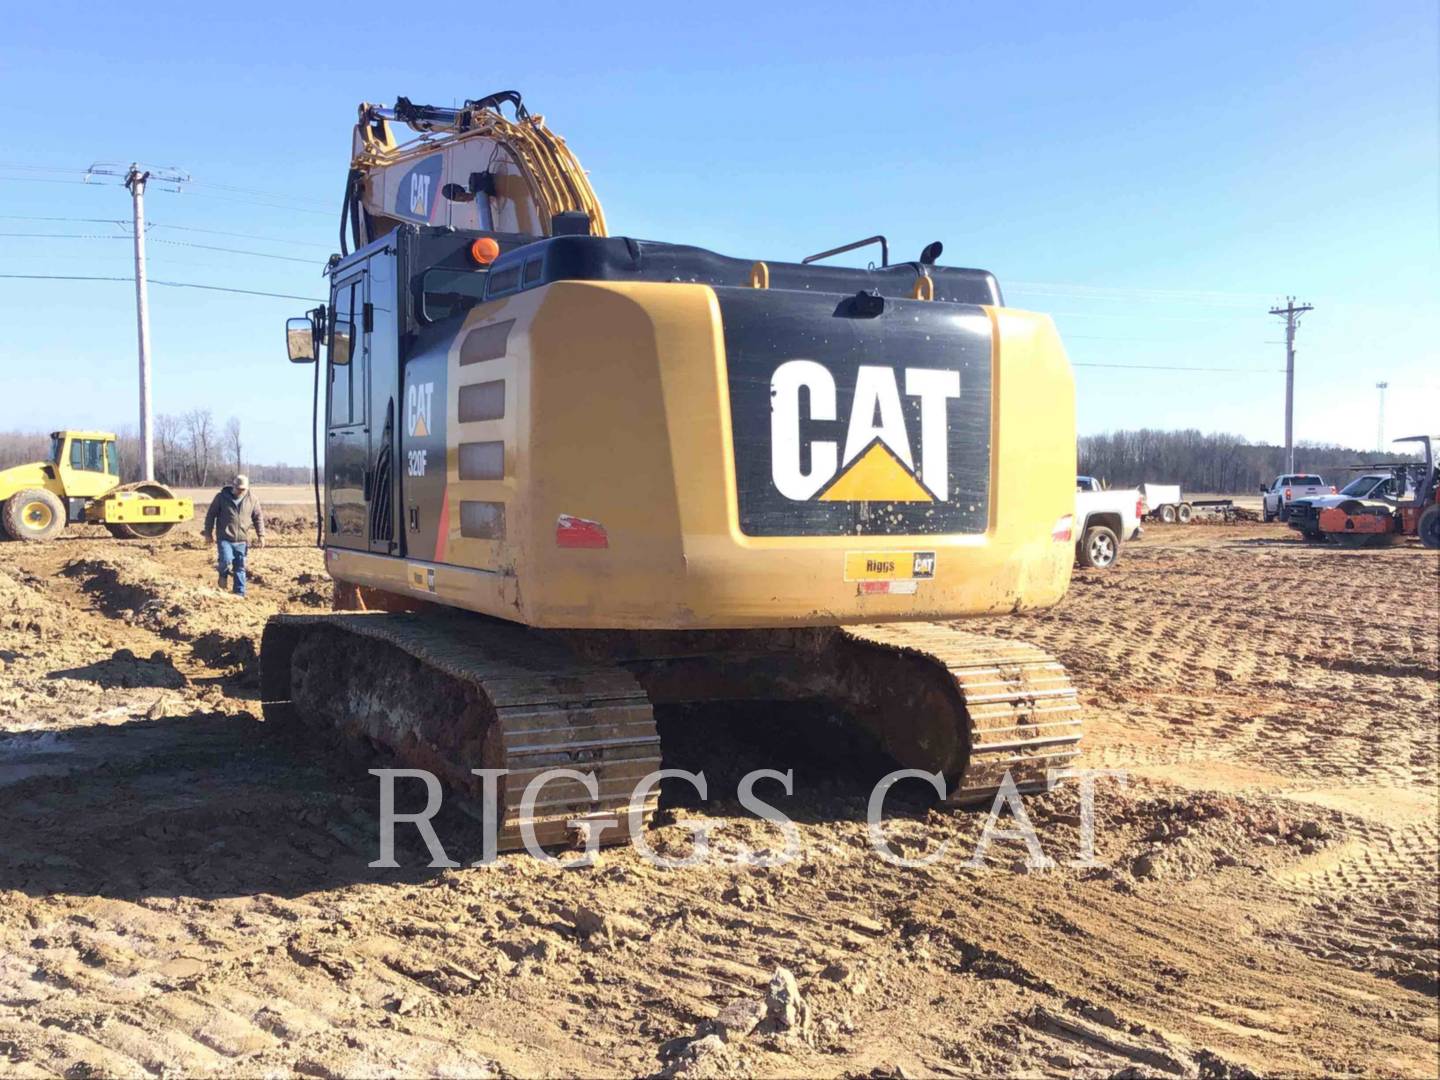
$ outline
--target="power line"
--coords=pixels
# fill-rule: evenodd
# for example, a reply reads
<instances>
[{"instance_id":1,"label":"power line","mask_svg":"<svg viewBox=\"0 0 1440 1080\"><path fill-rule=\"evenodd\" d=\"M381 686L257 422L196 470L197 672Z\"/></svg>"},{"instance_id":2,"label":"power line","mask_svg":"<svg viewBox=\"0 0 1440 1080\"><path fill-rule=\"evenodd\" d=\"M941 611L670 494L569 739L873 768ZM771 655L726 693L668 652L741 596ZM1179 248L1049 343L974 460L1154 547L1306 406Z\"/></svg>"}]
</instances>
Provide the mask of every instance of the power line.
<instances>
[{"instance_id":1,"label":"power line","mask_svg":"<svg viewBox=\"0 0 1440 1080\"><path fill-rule=\"evenodd\" d=\"M1181 315L1145 312L1141 318L1148 321L1152 320L1175 321L1201 323L1233 323L1235 317L1231 315ZM1135 313L1128 311L1108 311L1092 312L1058 311L1050 310L1045 313L1057 318L1078 318L1114 320L1119 319L1132 320L1136 318Z\"/></svg>"},{"instance_id":2,"label":"power line","mask_svg":"<svg viewBox=\"0 0 1440 1080\"><path fill-rule=\"evenodd\" d=\"M101 218L87 218L48 216L20 215L0 215L0 220L87 223L113 223L123 227L126 223L123 219Z\"/></svg>"},{"instance_id":3,"label":"power line","mask_svg":"<svg viewBox=\"0 0 1440 1080\"><path fill-rule=\"evenodd\" d=\"M148 221L146 227L238 238L257 242L309 247L328 251L331 245L316 242L265 236L160 222ZM124 228L128 223L121 219L23 215L0 215L0 221L55 222L82 224L112 224ZM90 238L95 234L32 233L6 232L0 234L4 236L29 236L53 238Z\"/></svg>"},{"instance_id":4,"label":"power line","mask_svg":"<svg viewBox=\"0 0 1440 1080\"><path fill-rule=\"evenodd\" d=\"M312 303L320 303L325 302L318 298L303 296L295 294L284 294L262 291L210 285L190 282L154 281L154 284L180 288L191 288L210 291L214 291L256 296L301 300Z\"/></svg>"},{"instance_id":5,"label":"power line","mask_svg":"<svg viewBox=\"0 0 1440 1080\"><path fill-rule=\"evenodd\" d=\"M65 175L71 175L85 171L80 167L69 168L60 168L14 163L0 163L0 169L24 171L55 173Z\"/></svg>"},{"instance_id":6,"label":"power line","mask_svg":"<svg viewBox=\"0 0 1440 1080\"><path fill-rule=\"evenodd\" d=\"M88 234L66 233L26 232L0 232L0 236L7 237L46 238L76 239L80 240L103 239L116 239L125 240L131 238L122 234Z\"/></svg>"},{"instance_id":7,"label":"power line","mask_svg":"<svg viewBox=\"0 0 1440 1080\"><path fill-rule=\"evenodd\" d=\"M308 205L300 205L293 202L285 203L282 196L267 196L265 201L226 194L219 194L213 190L194 191L193 187L196 182L192 182L192 194L248 205L333 217L334 211L320 209L318 200ZM86 186L95 186L84 180L67 179L59 177L19 176L0 176L0 182L33 182L59 184L72 184ZM0 169L11 168L0 164Z\"/></svg>"},{"instance_id":8,"label":"power line","mask_svg":"<svg viewBox=\"0 0 1440 1080\"><path fill-rule=\"evenodd\" d=\"M152 222L152 227L200 233L245 239L260 242L312 247L324 249L328 249L333 245L285 238L255 236L251 234L164 223L158 223Z\"/></svg>"},{"instance_id":9,"label":"power line","mask_svg":"<svg viewBox=\"0 0 1440 1080\"><path fill-rule=\"evenodd\" d=\"M1025 291L1089 297L1099 299L1126 299L1141 298L1196 303L1213 303L1222 302L1239 305L1248 304L1258 298L1262 294L1247 294L1207 290L1158 289L1128 286L1089 285L1076 283L1055 283L1010 281L1009 288Z\"/></svg>"},{"instance_id":10,"label":"power line","mask_svg":"<svg viewBox=\"0 0 1440 1080\"><path fill-rule=\"evenodd\" d=\"M309 204L318 208L325 208L329 213L329 204L322 200L265 191L221 184L207 181L193 181L194 186L202 186L224 191L250 195L279 201L305 203Z\"/></svg>"},{"instance_id":11,"label":"power line","mask_svg":"<svg viewBox=\"0 0 1440 1080\"><path fill-rule=\"evenodd\" d=\"M189 288L246 295L301 300L314 303L324 302L317 298L292 294L285 294L188 282L166 281L148 278L149 284L181 288ZM133 283L135 279L131 276L59 275L0 273L0 279L115 282Z\"/></svg>"},{"instance_id":12,"label":"power line","mask_svg":"<svg viewBox=\"0 0 1440 1080\"><path fill-rule=\"evenodd\" d=\"M192 190L192 194L198 194L205 197L227 201L242 205L263 207L330 217L338 216L338 211L323 210L316 207L273 201L264 201L256 199L244 198L226 194L218 194L213 191L202 191L196 192Z\"/></svg>"},{"instance_id":13,"label":"power line","mask_svg":"<svg viewBox=\"0 0 1440 1080\"><path fill-rule=\"evenodd\" d=\"M41 177L24 177L0 176L0 181L19 182L33 182L63 184L74 184L84 186L94 186L83 180Z\"/></svg>"},{"instance_id":14,"label":"power line","mask_svg":"<svg viewBox=\"0 0 1440 1080\"><path fill-rule=\"evenodd\" d=\"M317 258L307 258L246 250L160 238L151 238L154 243L211 251L302 263L311 266L315 266L324 261ZM122 235L25 232L0 232L0 237L53 238L79 240L127 240L132 238Z\"/></svg>"},{"instance_id":15,"label":"power line","mask_svg":"<svg viewBox=\"0 0 1440 1080\"><path fill-rule=\"evenodd\" d=\"M1065 341L1076 340L1088 340L1164 344L1174 345L1176 339L1172 338L1137 337L1129 336L1107 335L1075 334L1066 332L1062 336Z\"/></svg>"},{"instance_id":16,"label":"power line","mask_svg":"<svg viewBox=\"0 0 1440 1080\"><path fill-rule=\"evenodd\" d=\"M213 245L200 244L186 241L169 240L162 238L153 238L154 243L211 251L267 258L277 260L296 262L314 266L323 264L323 260L315 258L307 258L236 249Z\"/></svg>"},{"instance_id":17,"label":"power line","mask_svg":"<svg viewBox=\"0 0 1440 1080\"><path fill-rule=\"evenodd\" d=\"M1093 362L1072 362L1073 367L1087 367L1121 369L1202 372L1226 372L1252 374L1265 374L1281 372L1285 369L1260 369L1250 368L1138 364L1128 364Z\"/></svg>"}]
</instances>

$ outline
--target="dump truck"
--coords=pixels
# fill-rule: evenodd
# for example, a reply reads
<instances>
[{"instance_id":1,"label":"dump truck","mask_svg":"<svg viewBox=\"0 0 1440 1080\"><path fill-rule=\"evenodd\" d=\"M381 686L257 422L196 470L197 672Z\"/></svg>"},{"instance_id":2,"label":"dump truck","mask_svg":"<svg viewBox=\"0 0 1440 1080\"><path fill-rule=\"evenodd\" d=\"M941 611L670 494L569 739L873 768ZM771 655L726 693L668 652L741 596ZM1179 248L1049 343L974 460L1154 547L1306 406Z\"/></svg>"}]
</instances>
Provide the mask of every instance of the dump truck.
<instances>
[{"instance_id":1,"label":"dump truck","mask_svg":"<svg viewBox=\"0 0 1440 1080\"><path fill-rule=\"evenodd\" d=\"M892 762L941 776L950 805L989 804L1008 774L1018 791L1036 790L1077 755L1081 724L1077 695L1062 665L1038 647L957 628L952 620L1050 607L1065 595L1073 561L1075 419L1072 371L1050 318L1007 307L992 273L940 265L938 241L910 261L890 263L887 239L876 236L796 262L732 257L684 244L610 236L589 180L563 141L509 91L453 108L361 105L343 203L341 253L329 262L330 301L285 326L290 360L316 364L317 506L325 564L336 585L334 614L272 617L262 637L261 696L267 719L365 737L479 800L479 769L503 770L496 799L499 848L520 846L522 816L541 843L564 843L599 827L610 844L643 827L655 798L614 820L663 758L653 710L679 702L822 701L849 717ZM880 249L868 269L824 264L824 258L865 245ZM556 767L575 772L535 792L530 785Z\"/></svg>"},{"instance_id":2,"label":"dump truck","mask_svg":"<svg viewBox=\"0 0 1440 1080\"><path fill-rule=\"evenodd\" d=\"M64 430L51 433L51 452L48 460L16 466L0 472L0 527L9 540L46 541L60 534L68 524L101 524L115 537L125 539L160 538L176 525L193 517L193 501L175 496L167 486L149 480L122 485L115 434L101 431Z\"/></svg>"}]
</instances>

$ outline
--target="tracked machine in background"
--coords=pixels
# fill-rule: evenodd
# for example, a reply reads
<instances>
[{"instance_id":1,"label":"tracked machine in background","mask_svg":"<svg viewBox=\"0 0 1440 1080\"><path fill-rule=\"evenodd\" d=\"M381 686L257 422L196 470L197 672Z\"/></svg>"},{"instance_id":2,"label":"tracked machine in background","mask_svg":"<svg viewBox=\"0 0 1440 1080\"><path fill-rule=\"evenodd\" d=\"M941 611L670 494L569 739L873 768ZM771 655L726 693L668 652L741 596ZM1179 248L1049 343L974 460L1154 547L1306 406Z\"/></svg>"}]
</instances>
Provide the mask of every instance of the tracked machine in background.
<instances>
[{"instance_id":1,"label":"tracked machine in background","mask_svg":"<svg viewBox=\"0 0 1440 1080\"><path fill-rule=\"evenodd\" d=\"M594 776L595 793L576 780L546 785L530 815L542 842L556 842L624 806L637 781L661 764L653 707L701 701L826 701L855 719L898 764L942 774L953 805L989 800L1008 771L1025 791L1076 755L1081 716L1065 669L1040 649L956 629L947 620L1053 606L1067 589L1073 559L1074 405L1070 366L1049 318L1007 308L992 274L937 265L938 243L913 262L890 264L882 237L880 265L866 269L728 258L696 247L607 236L599 204L573 154L510 92L451 108L361 106L328 305L287 326L292 361L316 361L323 444L322 542L340 613L273 619L265 630L262 664L266 713L364 736L478 796L477 768L502 769L500 847L518 846L521 795L532 779L557 766ZM622 841L635 823L622 818L601 842Z\"/></svg>"}]
</instances>

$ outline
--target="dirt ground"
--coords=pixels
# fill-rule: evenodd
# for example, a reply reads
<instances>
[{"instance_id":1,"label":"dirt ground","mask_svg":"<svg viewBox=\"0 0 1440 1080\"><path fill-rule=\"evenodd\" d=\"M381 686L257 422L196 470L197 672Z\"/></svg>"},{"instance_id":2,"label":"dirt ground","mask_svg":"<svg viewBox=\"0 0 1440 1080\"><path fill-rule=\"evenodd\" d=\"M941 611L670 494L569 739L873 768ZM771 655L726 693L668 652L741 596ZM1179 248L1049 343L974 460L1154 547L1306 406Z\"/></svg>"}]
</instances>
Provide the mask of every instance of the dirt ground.
<instances>
[{"instance_id":1,"label":"dirt ground","mask_svg":"<svg viewBox=\"0 0 1440 1080\"><path fill-rule=\"evenodd\" d=\"M554 871L521 854L482 868L432 869L411 830L400 831L400 870L377 870L375 764L284 742L256 718L256 636L269 613L325 609L330 591L306 524L296 517L253 556L253 596L243 603L214 589L209 552L192 530L152 543L73 533L51 545L0 545L0 1075L798 1075L803 1076L1437 1074L1437 919L1440 560L1412 546L1361 552L1306 546L1282 526L1153 526L1112 571L1080 573L1058 609L979 624L1050 648L1071 670L1087 713L1084 765L1126 772L1096 785L1096 854L1103 867L1078 868L1080 803L1073 781L1026 803L1053 869L1028 869L1020 842L997 841L980 869L965 867L986 815L933 810L902 793L887 816L898 849L913 859L949 846L931 867L892 867L869 851L864 816L874 762L815 758L816 738L760 742L743 731L782 732L785 715L756 708L660 718L679 764L713 775L710 803L676 797L652 839L661 851L684 852L695 819L718 819L717 849L782 847L783 835L738 807L732 776L739 764L796 768L796 796L768 795L797 822L804 858L769 870L720 861L689 869L657 870L628 848L608 850L591 870ZM475 858L475 822L447 804L436 825L453 859ZM730 738L685 739L690 723Z\"/></svg>"}]
</instances>

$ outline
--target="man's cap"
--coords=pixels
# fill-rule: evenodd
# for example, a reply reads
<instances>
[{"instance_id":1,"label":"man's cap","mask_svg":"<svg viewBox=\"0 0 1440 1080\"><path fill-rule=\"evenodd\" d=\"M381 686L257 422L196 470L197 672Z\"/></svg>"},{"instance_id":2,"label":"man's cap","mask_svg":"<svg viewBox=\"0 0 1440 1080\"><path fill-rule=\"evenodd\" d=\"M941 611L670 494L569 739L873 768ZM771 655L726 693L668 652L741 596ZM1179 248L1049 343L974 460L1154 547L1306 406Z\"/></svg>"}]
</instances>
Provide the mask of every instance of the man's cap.
<instances>
[{"instance_id":1,"label":"man's cap","mask_svg":"<svg viewBox=\"0 0 1440 1080\"><path fill-rule=\"evenodd\" d=\"M231 487L236 490L241 491L248 489L249 484L248 477L243 474L236 474L231 481Z\"/></svg>"}]
</instances>

